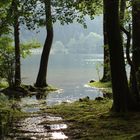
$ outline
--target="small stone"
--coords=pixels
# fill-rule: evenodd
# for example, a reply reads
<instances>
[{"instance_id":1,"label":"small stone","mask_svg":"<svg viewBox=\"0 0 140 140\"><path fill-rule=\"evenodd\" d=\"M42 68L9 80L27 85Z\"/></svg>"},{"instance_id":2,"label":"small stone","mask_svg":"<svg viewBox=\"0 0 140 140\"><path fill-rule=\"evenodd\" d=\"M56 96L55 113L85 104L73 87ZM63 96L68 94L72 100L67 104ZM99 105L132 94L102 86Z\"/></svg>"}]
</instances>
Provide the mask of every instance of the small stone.
<instances>
[{"instance_id":1,"label":"small stone","mask_svg":"<svg viewBox=\"0 0 140 140\"><path fill-rule=\"evenodd\" d=\"M48 130L51 130L51 127L48 125L44 125L44 128Z\"/></svg>"},{"instance_id":2,"label":"small stone","mask_svg":"<svg viewBox=\"0 0 140 140\"><path fill-rule=\"evenodd\" d=\"M96 97L95 100L99 101L103 100L103 97Z\"/></svg>"},{"instance_id":3,"label":"small stone","mask_svg":"<svg viewBox=\"0 0 140 140\"><path fill-rule=\"evenodd\" d=\"M95 80L90 80L90 84L91 83L95 82Z\"/></svg>"}]
</instances>

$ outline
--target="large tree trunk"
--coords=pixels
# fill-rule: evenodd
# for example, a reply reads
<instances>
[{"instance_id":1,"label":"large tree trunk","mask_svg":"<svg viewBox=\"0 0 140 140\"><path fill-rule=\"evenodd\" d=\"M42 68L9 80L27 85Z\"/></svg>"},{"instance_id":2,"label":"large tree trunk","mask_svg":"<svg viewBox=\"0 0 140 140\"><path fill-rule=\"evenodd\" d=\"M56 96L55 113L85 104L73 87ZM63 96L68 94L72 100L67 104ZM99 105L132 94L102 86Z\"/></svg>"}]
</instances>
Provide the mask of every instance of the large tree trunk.
<instances>
[{"instance_id":1,"label":"large tree trunk","mask_svg":"<svg viewBox=\"0 0 140 140\"><path fill-rule=\"evenodd\" d=\"M103 10L103 28L104 42L104 59L103 72L103 76L101 80L101 82L106 82L111 81L111 78L110 65L109 51L108 40L107 34L106 23L106 8L105 10L106 4L106 0L103 0L103 7L104 5Z\"/></svg>"},{"instance_id":2,"label":"large tree trunk","mask_svg":"<svg viewBox=\"0 0 140 140\"><path fill-rule=\"evenodd\" d=\"M109 47L110 54L110 58L111 74L112 80L113 98L113 110L116 112L123 112L127 110L128 110L128 106L132 103L128 103L129 91L127 79L126 73L125 66L124 58L122 41L121 36L120 28L119 13L119 0L106 0L107 4L106 6L107 18L107 31Z\"/></svg>"},{"instance_id":3,"label":"large tree trunk","mask_svg":"<svg viewBox=\"0 0 140 140\"><path fill-rule=\"evenodd\" d=\"M133 0L132 5L132 37L133 41L132 46L132 62L134 67L134 71L133 69L131 69L131 73L130 82L131 89L135 96L138 101L140 100L140 41L139 37L140 33L140 1L136 0ZM134 73L135 71L135 75Z\"/></svg>"},{"instance_id":4,"label":"large tree trunk","mask_svg":"<svg viewBox=\"0 0 140 140\"><path fill-rule=\"evenodd\" d=\"M15 85L13 86L20 86L21 82L21 71L20 56L20 46L19 31L19 24L18 17L19 19L18 14L18 10L16 1L13 1L14 13L14 35L15 49Z\"/></svg>"},{"instance_id":5,"label":"large tree trunk","mask_svg":"<svg viewBox=\"0 0 140 140\"><path fill-rule=\"evenodd\" d=\"M53 38L53 26L52 22L51 9L51 0L47 0L49 1L44 1L45 5L46 15L46 26L47 34L46 39L45 41L43 50L40 63L40 66L37 78L35 85L37 87L46 87L47 85L47 80L46 82L47 76L47 71L49 56L52 44Z\"/></svg>"}]
</instances>

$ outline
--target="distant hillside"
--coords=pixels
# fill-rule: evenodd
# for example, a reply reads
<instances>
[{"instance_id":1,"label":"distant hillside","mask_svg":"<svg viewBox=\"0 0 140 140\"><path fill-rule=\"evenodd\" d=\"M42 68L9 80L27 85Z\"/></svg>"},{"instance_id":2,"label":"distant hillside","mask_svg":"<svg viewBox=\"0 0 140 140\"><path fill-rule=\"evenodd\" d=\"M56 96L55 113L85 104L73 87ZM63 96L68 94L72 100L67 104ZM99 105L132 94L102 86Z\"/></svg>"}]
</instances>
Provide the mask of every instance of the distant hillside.
<instances>
[{"instance_id":1,"label":"distant hillside","mask_svg":"<svg viewBox=\"0 0 140 140\"><path fill-rule=\"evenodd\" d=\"M83 26L77 23L74 23L69 25L65 25L63 26L58 23L55 23L54 26L54 39L52 51L53 54L57 52L62 53L102 53L103 40L102 35L103 28L102 23L102 16L99 16L94 19L95 20L90 20L88 17L86 21L87 27L87 29L84 29ZM33 32L26 30L24 29L26 28L22 28L21 31L21 37L23 41L31 40L32 39L36 39L40 41L43 45L45 39L46 33L45 28L40 28Z\"/></svg>"}]
</instances>

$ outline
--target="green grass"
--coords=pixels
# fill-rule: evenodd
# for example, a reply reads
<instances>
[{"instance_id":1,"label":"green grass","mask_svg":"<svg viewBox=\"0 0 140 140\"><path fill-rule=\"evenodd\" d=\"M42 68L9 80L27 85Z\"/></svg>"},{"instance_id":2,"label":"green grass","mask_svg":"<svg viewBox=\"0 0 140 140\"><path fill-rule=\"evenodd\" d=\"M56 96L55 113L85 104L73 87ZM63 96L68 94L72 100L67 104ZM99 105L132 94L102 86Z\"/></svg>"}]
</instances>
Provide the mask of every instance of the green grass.
<instances>
[{"instance_id":1,"label":"green grass","mask_svg":"<svg viewBox=\"0 0 140 140\"><path fill-rule=\"evenodd\" d=\"M93 83L89 83L87 84L93 87L102 88L111 88L111 82L91 82Z\"/></svg>"},{"instance_id":2,"label":"green grass","mask_svg":"<svg viewBox=\"0 0 140 140\"><path fill-rule=\"evenodd\" d=\"M69 104L63 104L52 107L47 109L47 112L55 114L55 115L63 117L63 118L68 125L68 128L65 133L69 136L70 139L86 140L129 140L139 138L138 140L140 139L140 113L136 113L118 114L111 113L110 111L112 104L112 100L95 101L89 100L90 101L82 102L77 102Z\"/></svg>"},{"instance_id":3,"label":"green grass","mask_svg":"<svg viewBox=\"0 0 140 140\"><path fill-rule=\"evenodd\" d=\"M8 83L6 82L0 82L0 89L3 88L4 88L8 87Z\"/></svg>"},{"instance_id":4,"label":"green grass","mask_svg":"<svg viewBox=\"0 0 140 140\"><path fill-rule=\"evenodd\" d=\"M5 114L10 115L10 116L7 116L7 118L11 116L12 116L13 118L24 117L26 115L28 114L22 112L15 108L13 110L12 106L13 104L17 104L17 101L13 99L11 100L8 99L8 97L1 93L0 94L0 115L7 113Z\"/></svg>"},{"instance_id":5,"label":"green grass","mask_svg":"<svg viewBox=\"0 0 140 140\"><path fill-rule=\"evenodd\" d=\"M0 93L0 129L3 136L5 136L11 132L11 124L15 121L23 118L27 116L27 114L17 109L13 109L12 106L12 105L17 103L16 102L15 100L8 100L8 96L7 98L4 94Z\"/></svg>"}]
</instances>

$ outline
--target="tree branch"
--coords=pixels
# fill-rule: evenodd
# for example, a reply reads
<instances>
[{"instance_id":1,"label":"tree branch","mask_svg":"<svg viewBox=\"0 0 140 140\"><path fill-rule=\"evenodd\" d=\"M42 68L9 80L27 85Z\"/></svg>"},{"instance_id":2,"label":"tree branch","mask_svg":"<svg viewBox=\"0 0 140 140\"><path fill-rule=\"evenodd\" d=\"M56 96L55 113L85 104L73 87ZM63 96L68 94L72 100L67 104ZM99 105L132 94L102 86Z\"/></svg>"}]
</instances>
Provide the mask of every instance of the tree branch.
<instances>
[{"instance_id":1,"label":"tree branch","mask_svg":"<svg viewBox=\"0 0 140 140\"><path fill-rule=\"evenodd\" d=\"M126 56L128 63L132 68L133 66L133 65L130 55L130 49L131 35L131 27L129 24L129 31L128 31L122 26L120 26L121 31L125 33L127 37L126 50Z\"/></svg>"}]
</instances>

